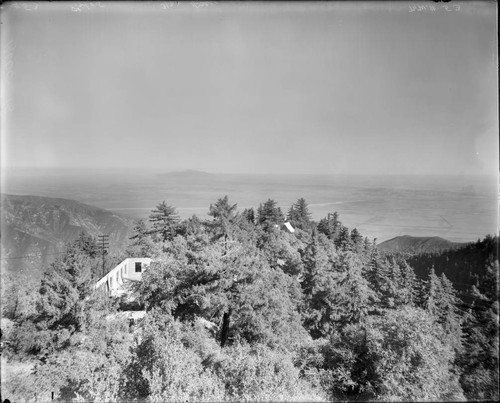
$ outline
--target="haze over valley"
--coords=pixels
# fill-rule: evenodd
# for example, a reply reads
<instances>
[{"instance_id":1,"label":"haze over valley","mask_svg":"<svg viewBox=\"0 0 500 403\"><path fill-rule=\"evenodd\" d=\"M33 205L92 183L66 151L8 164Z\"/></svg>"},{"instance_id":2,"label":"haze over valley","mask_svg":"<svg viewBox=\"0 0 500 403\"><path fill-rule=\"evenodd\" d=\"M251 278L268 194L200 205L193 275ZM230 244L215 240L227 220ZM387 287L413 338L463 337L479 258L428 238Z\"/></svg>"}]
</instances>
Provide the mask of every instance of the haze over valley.
<instances>
[{"instance_id":1,"label":"haze over valley","mask_svg":"<svg viewBox=\"0 0 500 403\"><path fill-rule=\"evenodd\" d=\"M365 235L381 242L399 235L428 236L440 236L451 241L468 242L496 232L497 224L497 186L495 177L482 176L420 175L282 175L220 174L197 171L162 172L150 170L96 170L92 171L64 170L13 170L3 189L4 194L35 195L71 199L108 210L135 219L148 217L152 209L163 199L176 208L181 218L188 218L194 214L201 218L207 218L208 206L227 194L231 202L237 203L239 211L252 207L256 208L269 198L274 199L285 212L298 198L303 197L308 203L313 219L318 221L336 210L348 226L359 230Z\"/></svg>"}]
</instances>

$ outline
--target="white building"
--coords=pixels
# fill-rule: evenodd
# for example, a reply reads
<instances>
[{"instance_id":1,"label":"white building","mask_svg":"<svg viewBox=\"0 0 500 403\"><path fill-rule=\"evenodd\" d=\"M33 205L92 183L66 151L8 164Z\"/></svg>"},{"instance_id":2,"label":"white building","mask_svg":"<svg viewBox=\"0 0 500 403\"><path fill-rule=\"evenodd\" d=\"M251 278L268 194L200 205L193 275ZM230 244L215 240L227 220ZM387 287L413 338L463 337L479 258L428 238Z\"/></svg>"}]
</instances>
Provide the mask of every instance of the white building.
<instances>
[{"instance_id":1,"label":"white building","mask_svg":"<svg viewBox=\"0 0 500 403\"><path fill-rule=\"evenodd\" d=\"M109 272L95 284L94 289L104 291L111 296L118 296L126 292L124 284L142 280L142 273L150 264L152 260L151 258L127 258Z\"/></svg>"}]
</instances>

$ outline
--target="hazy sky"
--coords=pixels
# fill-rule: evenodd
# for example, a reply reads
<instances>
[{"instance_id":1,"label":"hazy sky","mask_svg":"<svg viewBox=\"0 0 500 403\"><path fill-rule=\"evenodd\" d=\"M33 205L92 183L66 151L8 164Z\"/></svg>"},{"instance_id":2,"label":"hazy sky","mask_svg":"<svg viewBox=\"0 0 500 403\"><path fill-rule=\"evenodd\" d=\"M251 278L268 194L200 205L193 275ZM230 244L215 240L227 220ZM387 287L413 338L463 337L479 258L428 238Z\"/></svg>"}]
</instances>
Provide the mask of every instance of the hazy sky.
<instances>
[{"instance_id":1,"label":"hazy sky","mask_svg":"<svg viewBox=\"0 0 500 403\"><path fill-rule=\"evenodd\" d=\"M211 172L302 173L408 173L469 174L496 173L498 165L497 42L496 2L447 3L415 2L229 4L167 3L83 3L86 7L75 8L76 3L6 3L2 7L2 167L146 167L164 170L200 169ZM427 9L411 11L417 4Z\"/></svg>"}]
</instances>

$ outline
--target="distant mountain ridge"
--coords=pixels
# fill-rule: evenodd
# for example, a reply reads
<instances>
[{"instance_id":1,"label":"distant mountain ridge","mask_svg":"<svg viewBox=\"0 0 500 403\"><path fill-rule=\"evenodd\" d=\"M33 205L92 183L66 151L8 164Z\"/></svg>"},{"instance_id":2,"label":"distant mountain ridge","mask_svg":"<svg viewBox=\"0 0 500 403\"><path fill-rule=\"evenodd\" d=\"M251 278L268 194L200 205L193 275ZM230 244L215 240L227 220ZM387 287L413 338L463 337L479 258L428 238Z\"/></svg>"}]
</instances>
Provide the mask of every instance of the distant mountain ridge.
<instances>
[{"instance_id":1,"label":"distant mountain ridge","mask_svg":"<svg viewBox=\"0 0 500 403\"><path fill-rule=\"evenodd\" d=\"M467 245L467 243L463 243L453 242L440 237L417 237L405 235L401 236L398 236L383 242L378 245L377 246L380 251L387 252L397 252L414 254L438 252L451 249L456 249Z\"/></svg>"},{"instance_id":2,"label":"distant mountain ridge","mask_svg":"<svg viewBox=\"0 0 500 403\"><path fill-rule=\"evenodd\" d=\"M40 270L53 261L64 248L66 243L74 240L83 232L94 237L103 234L109 234L110 253L116 253L124 250L127 245L133 223L132 219L117 214L97 207L81 203L74 200L36 196L25 196L1 194L2 216L2 232L1 236L2 268L10 271L31 270Z\"/></svg>"},{"instance_id":3,"label":"distant mountain ridge","mask_svg":"<svg viewBox=\"0 0 500 403\"><path fill-rule=\"evenodd\" d=\"M210 176L214 174L208 172L190 169L186 169L188 170L184 170L167 172L159 174L159 176L170 177L189 177Z\"/></svg>"}]
</instances>

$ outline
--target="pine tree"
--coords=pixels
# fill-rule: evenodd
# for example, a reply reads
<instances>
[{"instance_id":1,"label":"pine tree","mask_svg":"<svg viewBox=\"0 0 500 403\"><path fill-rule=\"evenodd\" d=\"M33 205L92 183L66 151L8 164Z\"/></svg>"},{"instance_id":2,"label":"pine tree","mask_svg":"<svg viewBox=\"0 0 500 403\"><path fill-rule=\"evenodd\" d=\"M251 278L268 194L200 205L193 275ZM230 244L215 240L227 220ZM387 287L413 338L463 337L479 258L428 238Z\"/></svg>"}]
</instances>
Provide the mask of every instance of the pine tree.
<instances>
[{"instance_id":1,"label":"pine tree","mask_svg":"<svg viewBox=\"0 0 500 403\"><path fill-rule=\"evenodd\" d=\"M208 215L213 217L213 223L212 227L215 234L215 238L219 240L222 236L226 243L231 234L231 230L237 218L236 212L237 204L231 205L229 201L227 194L225 197L220 199L213 205L211 203Z\"/></svg>"},{"instance_id":2,"label":"pine tree","mask_svg":"<svg viewBox=\"0 0 500 403\"><path fill-rule=\"evenodd\" d=\"M152 210L152 214L149 216L149 220L152 224L153 228L150 233L158 237L160 241L164 242L169 240L175 237L180 219L176 212L176 208L168 205L167 205L165 201L157 205L156 209Z\"/></svg>"},{"instance_id":3,"label":"pine tree","mask_svg":"<svg viewBox=\"0 0 500 403\"><path fill-rule=\"evenodd\" d=\"M253 208L248 208L250 209L245 209L242 214L243 218L245 218L249 223L254 224L255 224L255 212Z\"/></svg>"},{"instance_id":4,"label":"pine tree","mask_svg":"<svg viewBox=\"0 0 500 403\"><path fill-rule=\"evenodd\" d=\"M446 333L452 337L454 342L453 345L458 349L460 348L462 333L462 318L458 308L458 306L461 302L457 295L452 283L447 278L443 272L440 277L442 294L440 301L440 321Z\"/></svg>"},{"instance_id":5,"label":"pine tree","mask_svg":"<svg viewBox=\"0 0 500 403\"><path fill-rule=\"evenodd\" d=\"M308 206L304 198L299 198L296 203L291 206L288 213L287 218L291 223L294 227L307 231L311 230L312 221L311 220L311 214L308 209Z\"/></svg>"},{"instance_id":6,"label":"pine tree","mask_svg":"<svg viewBox=\"0 0 500 403\"><path fill-rule=\"evenodd\" d=\"M459 358L459 362L462 369L461 382L467 398L471 400L481 400L498 401L500 396L499 391L499 304L498 300L499 290L499 262L491 257L485 268L485 276L477 287L473 286L472 294L473 302L464 324L464 348Z\"/></svg>"},{"instance_id":7,"label":"pine tree","mask_svg":"<svg viewBox=\"0 0 500 403\"><path fill-rule=\"evenodd\" d=\"M379 268L381 265L382 258L378 249L376 248L372 248L369 256L367 260L368 262L365 268L364 275L370 284L371 288L378 291L380 287L380 280L379 278L380 272Z\"/></svg>"},{"instance_id":8,"label":"pine tree","mask_svg":"<svg viewBox=\"0 0 500 403\"><path fill-rule=\"evenodd\" d=\"M300 241L296 239L295 234L291 234L286 231L261 231L255 242L256 246L261 252L266 259L270 267L279 269L292 276L299 276L303 271L302 258L300 253L297 249L298 245L303 245ZM250 242L246 242L248 245Z\"/></svg>"},{"instance_id":9,"label":"pine tree","mask_svg":"<svg viewBox=\"0 0 500 403\"><path fill-rule=\"evenodd\" d=\"M418 280L412 268L408 264L404 259L403 261L399 263L401 274L400 294L399 297L398 304L403 305L414 305L417 303L418 285Z\"/></svg>"},{"instance_id":10,"label":"pine tree","mask_svg":"<svg viewBox=\"0 0 500 403\"><path fill-rule=\"evenodd\" d=\"M357 255L351 252L340 252L333 263L329 261L324 250L313 241L306 249L303 257L304 269L304 278L302 284L305 303L304 314L304 325L309 331L312 337L316 338L328 336L333 330L341 328L351 323L357 323L368 314L377 299L375 292L370 288L368 282L362 275L363 263Z\"/></svg>"},{"instance_id":11,"label":"pine tree","mask_svg":"<svg viewBox=\"0 0 500 403\"><path fill-rule=\"evenodd\" d=\"M398 309L387 310L384 315L372 315L356 326L347 326L338 334L332 335L327 354L326 366L332 371L329 385L334 393L331 400L351 401L355 400L370 401L463 401L464 398L453 363L453 350L442 338L442 329L436 327L431 315L421 309L406 306Z\"/></svg>"},{"instance_id":12,"label":"pine tree","mask_svg":"<svg viewBox=\"0 0 500 403\"><path fill-rule=\"evenodd\" d=\"M335 242L340 232L342 225L339 219L339 215L337 211L332 214L329 213L327 218L321 219L318 225L318 230L322 233L326 235L329 239Z\"/></svg>"},{"instance_id":13,"label":"pine tree","mask_svg":"<svg viewBox=\"0 0 500 403\"><path fill-rule=\"evenodd\" d=\"M159 262L154 264L144 273L140 291L144 298L147 311L158 309L164 314L170 314L180 321L189 321L198 316L210 320L219 321L218 339L221 346L226 346L232 338L238 336L252 343L259 341L288 348L303 338L306 334L301 326L295 303L296 285L292 278L279 270L272 269L254 248L234 242L228 245L227 253L223 253L224 249L221 244L210 244L198 251L196 260L184 258L192 253L188 245L181 246L177 257L171 253Z\"/></svg>"},{"instance_id":14,"label":"pine tree","mask_svg":"<svg viewBox=\"0 0 500 403\"><path fill-rule=\"evenodd\" d=\"M351 232L350 236L352 243L353 250L357 253L361 252L363 247L363 238L359 232L355 227Z\"/></svg>"},{"instance_id":15,"label":"pine tree","mask_svg":"<svg viewBox=\"0 0 500 403\"><path fill-rule=\"evenodd\" d=\"M335 270L337 274L338 283L335 307L340 318L340 323L343 325L350 323L357 323L368 314L378 300L376 293L370 288L368 282L363 276L363 262L357 255L348 251L339 254L339 261L335 266Z\"/></svg>"},{"instance_id":16,"label":"pine tree","mask_svg":"<svg viewBox=\"0 0 500 403\"><path fill-rule=\"evenodd\" d=\"M36 295L40 285L40 280L34 277L32 272L27 272L23 271L14 273L10 273L6 271L2 273L1 282L2 280L1 289L1 312L3 317L19 322L31 316L35 313L36 303Z\"/></svg>"},{"instance_id":17,"label":"pine tree","mask_svg":"<svg viewBox=\"0 0 500 403\"><path fill-rule=\"evenodd\" d=\"M353 249L353 245L352 240L349 233L349 229L345 226L341 225L339 229L338 234L335 238L334 243L337 248L338 249L344 251L349 251Z\"/></svg>"},{"instance_id":18,"label":"pine tree","mask_svg":"<svg viewBox=\"0 0 500 403\"><path fill-rule=\"evenodd\" d=\"M183 231L184 236L186 237L190 235L201 235L204 231L204 226L202 220L201 220L195 215L193 215L193 216L189 218L181 223L184 228Z\"/></svg>"},{"instance_id":19,"label":"pine tree","mask_svg":"<svg viewBox=\"0 0 500 403\"><path fill-rule=\"evenodd\" d=\"M148 236L149 234L149 230L146 225L145 220L141 219L136 221L134 226L133 228L133 232L134 234L128 239L135 240L142 240Z\"/></svg>"},{"instance_id":20,"label":"pine tree","mask_svg":"<svg viewBox=\"0 0 500 403\"><path fill-rule=\"evenodd\" d=\"M276 201L269 199L267 201L259 206L257 213L257 223L267 230L276 226L282 225L284 221L284 216L281 210L277 205Z\"/></svg>"},{"instance_id":21,"label":"pine tree","mask_svg":"<svg viewBox=\"0 0 500 403\"><path fill-rule=\"evenodd\" d=\"M454 289L451 283L443 273L439 278L434 272L434 268L431 268L427 285L427 290L424 304L425 308L433 317L437 324L441 325L447 338L449 344L457 351L461 350L462 324L462 320L457 307L460 301L457 297Z\"/></svg>"},{"instance_id":22,"label":"pine tree","mask_svg":"<svg viewBox=\"0 0 500 403\"><path fill-rule=\"evenodd\" d=\"M436 275L433 266L429 272L428 279L426 285L426 294L424 297L424 306L427 311L436 318L439 314L439 301L441 289L441 283L439 279Z\"/></svg>"},{"instance_id":23,"label":"pine tree","mask_svg":"<svg viewBox=\"0 0 500 403\"><path fill-rule=\"evenodd\" d=\"M92 273L92 263L90 259L78 249L74 245L68 248L63 256L55 261L44 274L39 291L40 297L37 307L38 315L37 322L41 321L46 322L49 328L56 328L60 326L67 328L72 327L78 331L82 326L84 314L85 300L91 294L93 282Z\"/></svg>"},{"instance_id":24,"label":"pine tree","mask_svg":"<svg viewBox=\"0 0 500 403\"><path fill-rule=\"evenodd\" d=\"M383 263L378 269L377 277L380 290L381 303L381 307L386 308L396 308L405 305L412 305L416 302L417 286L417 280L412 268L408 265L404 259L398 259L392 256Z\"/></svg>"},{"instance_id":25,"label":"pine tree","mask_svg":"<svg viewBox=\"0 0 500 403\"><path fill-rule=\"evenodd\" d=\"M319 232L330 238L331 234L330 233L330 227L329 222L327 218L322 218L319 222L317 228Z\"/></svg>"},{"instance_id":26,"label":"pine tree","mask_svg":"<svg viewBox=\"0 0 500 403\"><path fill-rule=\"evenodd\" d=\"M313 233L312 241L307 246L302 253L303 274L302 287L305 298L310 301L315 293L319 279L324 275L328 268L328 257L325 250L321 246L318 241L317 233Z\"/></svg>"},{"instance_id":27,"label":"pine tree","mask_svg":"<svg viewBox=\"0 0 500 403\"><path fill-rule=\"evenodd\" d=\"M365 236L363 244L363 252L367 254L370 253L371 249L371 245L369 241L368 237Z\"/></svg>"},{"instance_id":28,"label":"pine tree","mask_svg":"<svg viewBox=\"0 0 500 403\"><path fill-rule=\"evenodd\" d=\"M151 258L155 256L158 252L158 251L154 242L150 235L151 231L147 227L145 221L141 219L141 220L136 221L135 225L133 228L133 234L130 238L133 242L128 246L127 251L128 256L133 257L146 257Z\"/></svg>"},{"instance_id":29,"label":"pine tree","mask_svg":"<svg viewBox=\"0 0 500 403\"><path fill-rule=\"evenodd\" d=\"M102 253L102 251L96 241L96 239L82 231L77 239L72 244L82 252L91 258L95 258Z\"/></svg>"},{"instance_id":30,"label":"pine tree","mask_svg":"<svg viewBox=\"0 0 500 403\"><path fill-rule=\"evenodd\" d=\"M386 261L386 269L384 281L385 281L384 288L384 300L387 308L393 308L400 304L399 292L401 288L402 278L399 266L398 266L393 258Z\"/></svg>"},{"instance_id":31,"label":"pine tree","mask_svg":"<svg viewBox=\"0 0 500 403\"><path fill-rule=\"evenodd\" d=\"M331 270L329 270L331 264L325 251L318 242L317 237L313 235L313 240L305 249L303 253L302 259L304 267L303 278L301 285L304 297L304 304L302 311L304 326L309 332L313 338L323 337L331 332L334 327L337 317L333 314L332 305L332 293L335 287L335 279Z\"/></svg>"}]
</instances>

